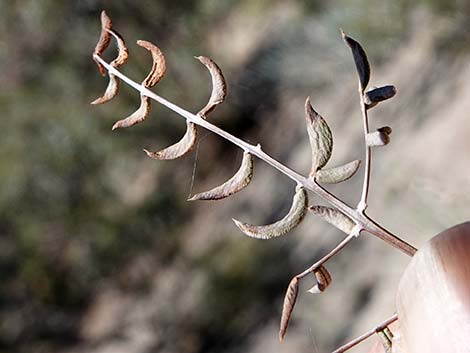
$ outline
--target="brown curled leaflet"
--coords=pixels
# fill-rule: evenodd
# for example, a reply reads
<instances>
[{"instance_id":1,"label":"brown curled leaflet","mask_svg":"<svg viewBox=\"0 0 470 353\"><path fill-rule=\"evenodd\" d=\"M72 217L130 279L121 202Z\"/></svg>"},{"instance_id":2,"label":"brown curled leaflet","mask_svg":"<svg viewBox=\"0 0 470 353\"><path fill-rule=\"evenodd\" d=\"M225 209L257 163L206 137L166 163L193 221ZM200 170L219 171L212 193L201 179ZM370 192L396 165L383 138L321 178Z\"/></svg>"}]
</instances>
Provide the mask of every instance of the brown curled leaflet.
<instances>
[{"instance_id":1,"label":"brown curled leaflet","mask_svg":"<svg viewBox=\"0 0 470 353\"><path fill-rule=\"evenodd\" d=\"M113 125L112 130L120 128L130 127L141 122L145 120L149 113L151 108L150 105L150 98L141 94L141 102L139 107L136 111L126 118L118 121Z\"/></svg>"},{"instance_id":2,"label":"brown curled leaflet","mask_svg":"<svg viewBox=\"0 0 470 353\"><path fill-rule=\"evenodd\" d=\"M316 215L322 218L326 221L347 234L350 234L353 230L356 224L352 220L337 209L324 206L310 206L309 210Z\"/></svg>"},{"instance_id":3,"label":"brown curled leaflet","mask_svg":"<svg viewBox=\"0 0 470 353\"><path fill-rule=\"evenodd\" d=\"M211 59L207 57L203 56L194 57L204 65L205 65L209 72L211 76L212 82L212 88L211 95L208 102L204 108L199 111L198 115L205 117L218 105L222 103L225 99L227 92L227 87L225 79L221 70L219 66Z\"/></svg>"},{"instance_id":4,"label":"brown curled leaflet","mask_svg":"<svg viewBox=\"0 0 470 353\"><path fill-rule=\"evenodd\" d=\"M152 67L148 75L141 84L145 87L149 88L154 86L161 80L164 75L166 71L166 62L163 54L157 46L150 42L143 40L138 40L137 43L140 46L146 49L151 52L152 58Z\"/></svg>"},{"instance_id":5,"label":"brown curled leaflet","mask_svg":"<svg viewBox=\"0 0 470 353\"><path fill-rule=\"evenodd\" d=\"M310 176L315 176L316 172L320 169L327 163L331 156L333 147L333 137L330 129L324 118L314 110L310 102L310 97L307 97L305 104L305 109L308 134L311 148L312 158L312 165L310 173Z\"/></svg>"},{"instance_id":6,"label":"brown curled leaflet","mask_svg":"<svg viewBox=\"0 0 470 353\"><path fill-rule=\"evenodd\" d=\"M100 37L95 47L93 54L93 59L97 65L100 72L102 76L106 76L106 70L101 63L97 61L94 57L96 55L100 57L109 45L110 41L110 35L107 30L112 28L112 22L104 10L101 13L101 32Z\"/></svg>"},{"instance_id":7,"label":"brown curled leaflet","mask_svg":"<svg viewBox=\"0 0 470 353\"><path fill-rule=\"evenodd\" d=\"M190 198L189 201L202 200L217 200L222 199L231 195L245 188L251 181L253 174L253 170L254 158L250 153L245 151L243 157L241 165L237 172L234 175L234 176L221 185L205 192L199 193Z\"/></svg>"},{"instance_id":8,"label":"brown curled leaflet","mask_svg":"<svg viewBox=\"0 0 470 353\"><path fill-rule=\"evenodd\" d=\"M310 293L314 294L318 294L322 292L331 284L332 280L331 276L327 270L322 264L319 268L314 271L315 278L317 283L311 288L307 291Z\"/></svg>"},{"instance_id":9,"label":"brown curled leaflet","mask_svg":"<svg viewBox=\"0 0 470 353\"><path fill-rule=\"evenodd\" d=\"M158 152L154 152L144 149L145 153L151 158L159 160L173 160L181 157L187 154L193 149L196 144L197 140L197 129L194 123L187 121L187 126L185 134L181 140L174 144Z\"/></svg>"},{"instance_id":10,"label":"brown curled leaflet","mask_svg":"<svg viewBox=\"0 0 470 353\"><path fill-rule=\"evenodd\" d=\"M159 48L147 41L139 40L137 44L150 51L153 61L152 67L148 75L141 84L148 89L159 82L163 76L166 70L165 60ZM150 99L142 94L141 96L141 103L139 108L132 114L126 118L118 121L113 125L112 130L119 128L131 127L145 120L150 112ZM175 153L178 148L189 146L176 145L167 152ZM185 135L189 140L192 135L188 136ZM183 150L179 150L180 154Z\"/></svg>"},{"instance_id":11,"label":"brown curled leaflet","mask_svg":"<svg viewBox=\"0 0 470 353\"><path fill-rule=\"evenodd\" d=\"M388 135L391 135L392 131L392 128L388 126L382 126L384 127L380 127L377 131L379 131Z\"/></svg>"},{"instance_id":12,"label":"brown curled leaflet","mask_svg":"<svg viewBox=\"0 0 470 353\"><path fill-rule=\"evenodd\" d=\"M322 169L317 171L315 175L315 180L321 183L330 184L334 184L342 182L347 180L354 176L360 166L361 162L360 160L355 160L348 163L337 167L326 169Z\"/></svg>"},{"instance_id":13,"label":"brown curled leaflet","mask_svg":"<svg viewBox=\"0 0 470 353\"><path fill-rule=\"evenodd\" d=\"M370 78L370 67L367 56L364 50L360 44L355 40L347 35L342 31L341 31L343 39L350 48L351 49L359 79L362 93L368 85Z\"/></svg>"},{"instance_id":14,"label":"brown curled leaflet","mask_svg":"<svg viewBox=\"0 0 470 353\"><path fill-rule=\"evenodd\" d=\"M113 60L110 64L112 66L116 68L117 68L123 65L128 59L129 55L129 51L127 46L122 36L116 31L111 29L107 29L107 33L108 31L116 40L118 48L118 54L117 58Z\"/></svg>"},{"instance_id":15,"label":"brown curled leaflet","mask_svg":"<svg viewBox=\"0 0 470 353\"><path fill-rule=\"evenodd\" d=\"M280 323L279 340L282 342L286 334L290 319L297 299L299 286L299 279L296 277L294 277L289 284L288 288L285 295L282 312Z\"/></svg>"},{"instance_id":16,"label":"brown curled leaflet","mask_svg":"<svg viewBox=\"0 0 470 353\"><path fill-rule=\"evenodd\" d=\"M105 31L110 34L116 39L118 48L118 56L109 64L114 67L117 68L123 65L127 60L129 55L128 53L128 49L122 36L117 32L111 29L106 29ZM119 88L119 79L113 74L109 73L109 82L104 94L100 97L90 103L93 104L102 104L109 101L117 95Z\"/></svg>"},{"instance_id":17,"label":"brown curled leaflet","mask_svg":"<svg viewBox=\"0 0 470 353\"><path fill-rule=\"evenodd\" d=\"M303 219L306 213L308 202L308 198L306 190L302 186L297 186L295 195L294 195L291 208L286 216L280 220L272 224L259 226L241 222L233 218L233 220L239 229L248 236L260 239L269 239L283 235L287 233L297 226Z\"/></svg>"},{"instance_id":18,"label":"brown curled leaflet","mask_svg":"<svg viewBox=\"0 0 470 353\"><path fill-rule=\"evenodd\" d=\"M394 97L397 91L395 86L391 85L383 86L371 89L364 93L364 102L366 105L367 109L369 109L381 102Z\"/></svg>"},{"instance_id":19,"label":"brown curled leaflet","mask_svg":"<svg viewBox=\"0 0 470 353\"><path fill-rule=\"evenodd\" d=\"M390 134L392 133L392 129L390 127L386 126L380 128L373 132L367 134L366 137L366 142L367 146L374 147L387 145L390 141Z\"/></svg>"},{"instance_id":20,"label":"brown curled leaflet","mask_svg":"<svg viewBox=\"0 0 470 353\"><path fill-rule=\"evenodd\" d=\"M100 97L91 102L92 105L101 104L107 102L117 95L119 88L119 80L115 75L111 74L109 74L109 82L104 94Z\"/></svg>"}]
</instances>

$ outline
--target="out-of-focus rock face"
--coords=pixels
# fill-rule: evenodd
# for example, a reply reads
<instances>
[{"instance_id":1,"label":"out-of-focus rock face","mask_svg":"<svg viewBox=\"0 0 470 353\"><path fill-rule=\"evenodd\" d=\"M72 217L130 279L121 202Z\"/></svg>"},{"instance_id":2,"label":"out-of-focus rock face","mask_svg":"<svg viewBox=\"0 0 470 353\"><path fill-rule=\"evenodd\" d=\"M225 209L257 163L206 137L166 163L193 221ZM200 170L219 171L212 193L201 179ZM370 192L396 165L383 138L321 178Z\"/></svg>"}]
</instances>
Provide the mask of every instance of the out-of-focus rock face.
<instances>
[{"instance_id":1,"label":"out-of-focus rock face","mask_svg":"<svg viewBox=\"0 0 470 353\"><path fill-rule=\"evenodd\" d=\"M196 157L161 164L146 158L140 148L163 147L177 140L185 130L182 120L155 104L151 118L140 126L111 134L111 124L137 107L139 96L123 85L119 96L106 106L89 108L88 104L105 86L89 57L99 32L99 6L92 1L68 5L2 2L0 28L11 34L0 40L0 59L8 69L1 73L0 103L9 122L0 145L1 168L0 219L2 265L1 345L16 352L118 353L287 352L327 352L393 313L397 281L410 259L366 234L327 265L334 282L322 295L313 296L305 292L309 283L302 283L289 330L281 346L276 338L283 295L292 275L302 271L344 236L312 214L289 236L265 242L246 237L230 222L232 217L259 225L277 220L287 212L295 185L260 161L255 162L254 178L248 189L223 201L186 203L187 196L225 182L237 169L243 153L202 131ZM363 158L364 147L353 60L339 33L340 26L364 45L372 65L371 85L393 84L399 89L396 97L370 110L371 127L392 126L392 143L373 152L369 214L385 227L418 247L434 233L468 219L470 165L468 161L470 121L470 52L466 32L467 8L437 17L427 10L406 8L402 15L392 2L359 7L345 0L307 7L299 2L216 2L124 1L109 6L108 13L128 43L140 38L157 42L167 56L168 74L155 91L190 111L198 111L209 96L210 78L191 55L210 55L223 69L230 88L227 100L209 120L252 143L261 143L265 151L303 174L309 173L311 161L303 108L306 96L330 124L335 142L331 166ZM122 69L137 81L148 72L148 54L130 44L130 61ZM328 188L353 206L359 199L362 172L350 181ZM310 203L321 202L312 194Z\"/></svg>"}]
</instances>

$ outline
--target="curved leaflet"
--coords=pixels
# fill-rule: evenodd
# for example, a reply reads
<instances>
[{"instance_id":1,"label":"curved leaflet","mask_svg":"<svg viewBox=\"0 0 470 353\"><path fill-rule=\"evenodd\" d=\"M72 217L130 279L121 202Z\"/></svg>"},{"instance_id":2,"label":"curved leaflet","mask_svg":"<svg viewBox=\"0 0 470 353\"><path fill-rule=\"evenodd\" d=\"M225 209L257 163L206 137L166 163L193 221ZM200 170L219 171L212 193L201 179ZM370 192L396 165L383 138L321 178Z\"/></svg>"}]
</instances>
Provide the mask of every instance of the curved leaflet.
<instances>
[{"instance_id":1,"label":"curved leaflet","mask_svg":"<svg viewBox=\"0 0 470 353\"><path fill-rule=\"evenodd\" d=\"M359 81L361 89L363 93L368 84L370 79L370 67L367 56L365 51L359 43L355 40L348 36L342 31L341 31L343 39L350 48L351 49L357 72L359 77Z\"/></svg>"},{"instance_id":2,"label":"curved leaflet","mask_svg":"<svg viewBox=\"0 0 470 353\"><path fill-rule=\"evenodd\" d=\"M321 265L319 268L314 271L314 274L317 282L313 287L306 291L313 294L318 294L322 292L331 284L332 280L331 276L327 270L324 266L325 265Z\"/></svg>"},{"instance_id":3,"label":"curved leaflet","mask_svg":"<svg viewBox=\"0 0 470 353\"><path fill-rule=\"evenodd\" d=\"M298 296L299 280L296 276L291 281L286 292L284 300L281 318L280 325L279 336L279 340L282 342L287 332L287 329L290 319L292 313Z\"/></svg>"},{"instance_id":4,"label":"curved leaflet","mask_svg":"<svg viewBox=\"0 0 470 353\"><path fill-rule=\"evenodd\" d=\"M149 113L151 108L150 105L150 100L147 96L141 95L141 102L139 107L136 111L126 118L118 121L113 125L112 130L119 128L125 127L129 127L139 123L145 120Z\"/></svg>"},{"instance_id":5,"label":"curved leaflet","mask_svg":"<svg viewBox=\"0 0 470 353\"><path fill-rule=\"evenodd\" d=\"M366 137L366 142L367 146L374 147L382 146L387 145L390 141L390 134L392 133L392 129L390 127L386 126L380 128L373 132L367 134Z\"/></svg>"},{"instance_id":6,"label":"curved leaflet","mask_svg":"<svg viewBox=\"0 0 470 353\"><path fill-rule=\"evenodd\" d=\"M306 190L302 186L297 186L295 195L294 195L291 208L286 216L282 219L272 224L259 226L241 222L233 218L233 220L239 229L248 236L260 239L269 239L284 235L297 226L303 219L306 213L308 202L308 198Z\"/></svg>"},{"instance_id":7,"label":"curved leaflet","mask_svg":"<svg viewBox=\"0 0 470 353\"><path fill-rule=\"evenodd\" d=\"M114 76L116 75L110 74L109 75L109 82L104 94L90 103L91 104L93 105L106 103L117 95L119 88L119 79Z\"/></svg>"},{"instance_id":8,"label":"curved leaflet","mask_svg":"<svg viewBox=\"0 0 470 353\"><path fill-rule=\"evenodd\" d=\"M348 163L337 167L326 169L322 169L317 171L315 175L315 180L321 183L330 184L334 184L342 182L347 180L354 176L360 166L361 162L360 160L355 160Z\"/></svg>"},{"instance_id":9,"label":"curved leaflet","mask_svg":"<svg viewBox=\"0 0 470 353\"><path fill-rule=\"evenodd\" d=\"M93 59L98 67L98 68L103 78L106 74L106 70L101 63L94 58L95 54L100 57L109 45L110 41L110 35L107 30L112 28L112 21L104 10L101 13L101 30L100 37L95 47L93 54Z\"/></svg>"},{"instance_id":10,"label":"curved leaflet","mask_svg":"<svg viewBox=\"0 0 470 353\"><path fill-rule=\"evenodd\" d=\"M179 158L183 156L189 152L193 149L197 141L197 130L195 124L187 121L187 125L186 132L182 139L175 144L168 147L160 151L156 152L152 152L145 149L144 150L148 156L154 159L161 160L171 160Z\"/></svg>"},{"instance_id":11,"label":"curved leaflet","mask_svg":"<svg viewBox=\"0 0 470 353\"><path fill-rule=\"evenodd\" d=\"M105 30L112 35L116 40L118 48L118 54L117 58L113 60L110 64L112 66L116 68L117 68L123 65L128 59L129 55L129 51L123 38L117 31L110 29Z\"/></svg>"},{"instance_id":12,"label":"curved leaflet","mask_svg":"<svg viewBox=\"0 0 470 353\"><path fill-rule=\"evenodd\" d=\"M143 87L150 88L156 85L163 77L166 72L166 63L164 55L158 47L152 43L144 40L138 40L137 43L140 46L146 49L151 52L152 58L152 67L150 72L147 76L142 83Z\"/></svg>"},{"instance_id":13,"label":"curved leaflet","mask_svg":"<svg viewBox=\"0 0 470 353\"><path fill-rule=\"evenodd\" d=\"M212 111L214 110L216 106L222 103L225 99L227 92L227 87L225 79L221 70L219 66L211 59L207 57L201 56L194 57L201 62L208 69L211 76L212 82L212 90L210 98L206 106L199 111L198 115L205 117Z\"/></svg>"},{"instance_id":14,"label":"curved leaflet","mask_svg":"<svg viewBox=\"0 0 470 353\"><path fill-rule=\"evenodd\" d=\"M369 109L381 102L389 99L395 96L397 91L395 86L391 85L387 85L376 88L371 89L364 93L364 102L366 105L367 109Z\"/></svg>"},{"instance_id":15,"label":"curved leaflet","mask_svg":"<svg viewBox=\"0 0 470 353\"><path fill-rule=\"evenodd\" d=\"M205 192L199 193L190 198L189 201L200 200L218 200L229 196L241 190L247 186L251 181L253 174L253 165L254 159L252 155L248 152L244 152L244 153L241 165L239 169L234 176L221 185L210 190Z\"/></svg>"},{"instance_id":16,"label":"curved leaflet","mask_svg":"<svg viewBox=\"0 0 470 353\"><path fill-rule=\"evenodd\" d=\"M166 66L163 54L157 46L147 41L139 40L137 44L151 52L153 62L151 70L147 77L142 81L142 85L147 88L151 88L159 82L166 72ZM136 111L126 118L118 121L113 125L112 130L120 128L130 127L144 121L147 117L150 111L150 99L142 94L140 107Z\"/></svg>"},{"instance_id":17,"label":"curved leaflet","mask_svg":"<svg viewBox=\"0 0 470 353\"><path fill-rule=\"evenodd\" d=\"M310 176L315 176L316 172L326 164L331 157L333 145L333 140L331 130L323 117L314 110L310 102L310 97L307 97L305 104L305 109L307 125L307 130L311 147L312 157L312 165L310 173Z\"/></svg>"},{"instance_id":18,"label":"curved leaflet","mask_svg":"<svg viewBox=\"0 0 470 353\"><path fill-rule=\"evenodd\" d=\"M355 224L351 219L336 209L328 207L322 206L310 206L309 210L316 215L320 216L322 218L326 221L347 234L349 234L354 230Z\"/></svg>"},{"instance_id":19,"label":"curved leaflet","mask_svg":"<svg viewBox=\"0 0 470 353\"><path fill-rule=\"evenodd\" d=\"M120 67L127 61L129 54L128 49L122 36L117 32L109 28L105 28L104 31L105 32L112 35L116 39L118 48L118 56L109 64L116 68ZM91 104L102 104L109 101L117 95L119 88L119 79L109 72L109 82L105 92L102 96L94 100Z\"/></svg>"}]
</instances>

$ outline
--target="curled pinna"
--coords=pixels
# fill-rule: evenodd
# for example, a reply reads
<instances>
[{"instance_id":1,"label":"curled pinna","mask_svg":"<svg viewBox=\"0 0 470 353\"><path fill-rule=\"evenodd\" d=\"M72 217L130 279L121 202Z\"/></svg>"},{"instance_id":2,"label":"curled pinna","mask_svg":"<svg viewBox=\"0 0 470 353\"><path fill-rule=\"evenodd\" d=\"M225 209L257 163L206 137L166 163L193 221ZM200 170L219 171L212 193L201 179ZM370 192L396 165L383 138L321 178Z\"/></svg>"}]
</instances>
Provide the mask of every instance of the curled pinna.
<instances>
[{"instance_id":1,"label":"curled pinna","mask_svg":"<svg viewBox=\"0 0 470 353\"><path fill-rule=\"evenodd\" d=\"M104 18L102 34L95 50L94 55L101 55L102 53L107 47L109 45L110 39L109 35L112 35L116 40L118 48L118 55L110 64L112 67L117 68L125 64L129 56L129 52L125 42L121 35L116 31L111 28L111 21L104 12ZM113 73L108 73L109 77L109 82L104 94L90 103L94 105L106 103L117 95L119 88L119 80ZM97 62L101 72L102 65L98 62Z\"/></svg>"},{"instance_id":2,"label":"curled pinna","mask_svg":"<svg viewBox=\"0 0 470 353\"><path fill-rule=\"evenodd\" d=\"M160 151L154 152L144 149L144 152L151 158L159 160L173 160L181 157L187 154L193 149L196 144L197 140L197 129L194 123L187 121L186 126L186 131L182 139L176 143Z\"/></svg>"},{"instance_id":3,"label":"curled pinna","mask_svg":"<svg viewBox=\"0 0 470 353\"><path fill-rule=\"evenodd\" d=\"M100 37L94 49L92 57L96 64L100 72L103 77L106 75L107 71L104 67L96 58L96 56L101 56L106 49L109 45L111 39L110 34L107 30L112 28L112 21L104 10L101 13L101 30Z\"/></svg>"},{"instance_id":4,"label":"curled pinna","mask_svg":"<svg viewBox=\"0 0 470 353\"><path fill-rule=\"evenodd\" d=\"M297 226L303 219L307 211L308 199L307 193L304 187L297 186L295 194L293 198L292 205L287 215L280 220L274 223L266 225L253 225L241 222L233 218L233 220L239 229L245 234L251 237L261 239L269 239L281 236L287 233Z\"/></svg>"},{"instance_id":5,"label":"curled pinna","mask_svg":"<svg viewBox=\"0 0 470 353\"><path fill-rule=\"evenodd\" d=\"M142 81L142 85L146 88L150 88L156 85L163 77L166 71L166 66L165 59L160 49L155 45L150 42L138 39L137 44L150 52L152 56L152 67L146 78ZM141 102L139 108L133 113L126 118L118 121L113 125L112 130L119 128L124 128L133 126L144 121L148 116L151 110L150 99L141 93Z\"/></svg>"},{"instance_id":6,"label":"curled pinna","mask_svg":"<svg viewBox=\"0 0 470 353\"><path fill-rule=\"evenodd\" d=\"M251 181L253 174L253 157L250 153L245 151L243 157L241 165L238 171L234 175L234 176L225 182L223 184L205 192L198 193L189 199L189 201L202 200L217 200L228 197L233 194L238 192L246 187Z\"/></svg>"},{"instance_id":7,"label":"curled pinna","mask_svg":"<svg viewBox=\"0 0 470 353\"><path fill-rule=\"evenodd\" d=\"M214 110L216 106L224 102L225 98L227 94L227 88L226 81L220 68L211 58L203 56L196 56L195 58L201 62L208 70L211 76L212 82L212 88L211 95L208 102L198 113L201 117L205 118L210 112Z\"/></svg>"},{"instance_id":8,"label":"curled pinna","mask_svg":"<svg viewBox=\"0 0 470 353\"><path fill-rule=\"evenodd\" d=\"M331 284L332 280L330 273L329 273L324 265L320 265L315 271L314 269L315 280L316 278L316 284L308 290L306 291L313 294L318 294L324 291Z\"/></svg>"}]
</instances>

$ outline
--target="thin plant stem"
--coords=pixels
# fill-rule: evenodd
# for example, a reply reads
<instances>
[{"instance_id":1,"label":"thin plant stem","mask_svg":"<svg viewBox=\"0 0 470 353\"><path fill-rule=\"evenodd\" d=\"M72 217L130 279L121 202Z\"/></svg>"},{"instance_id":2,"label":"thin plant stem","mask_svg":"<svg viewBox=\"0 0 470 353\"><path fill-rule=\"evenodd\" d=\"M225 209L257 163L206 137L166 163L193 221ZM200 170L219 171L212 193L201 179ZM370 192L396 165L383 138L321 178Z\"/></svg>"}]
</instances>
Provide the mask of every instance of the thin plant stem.
<instances>
[{"instance_id":1,"label":"thin plant stem","mask_svg":"<svg viewBox=\"0 0 470 353\"><path fill-rule=\"evenodd\" d=\"M364 176L362 192L360 201L357 207L358 211L364 213L367 207L367 202L369 190L371 169L371 147L367 143L367 136L369 132L368 114L364 100L364 94L359 81L359 91L361 110L363 121L364 132L365 144L366 149L365 152L365 159Z\"/></svg>"},{"instance_id":2,"label":"thin plant stem","mask_svg":"<svg viewBox=\"0 0 470 353\"><path fill-rule=\"evenodd\" d=\"M360 229L356 229L350 234L346 237L332 250L330 252L307 269L301 273L294 277L296 277L300 279L306 276L317 269L338 253L352 241L353 239L357 238Z\"/></svg>"},{"instance_id":3,"label":"thin plant stem","mask_svg":"<svg viewBox=\"0 0 470 353\"><path fill-rule=\"evenodd\" d=\"M360 226L361 231L365 231L376 236L409 256L413 256L416 251L414 247L377 224L363 213L363 212L353 208L342 201L315 182L314 179L305 177L284 165L263 151L260 144L252 145L209 122L198 115L191 113L149 90L149 89L134 81L103 60L100 56L94 54L94 58L104 66L109 73L113 74L138 91L142 94L158 102L188 120L222 137L235 145L257 157L273 167L300 185L314 193L327 202L352 219L356 224Z\"/></svg>"},{"instance_id":4,"label":"thin plant stem","mask_svg":"<svg viewBox=\"0 0 470 353\"><path fill-rule=\"evenodd\" d=\"M365 333L344 345L340 347L331 353L341 353L345 352L350 349L359 344L373 335L378 332L383 330L387 327L392 323L398 320L398 316L399 315L395 314L389 318L378 325L373 329Z\"/></svg>"}]
</instances>

